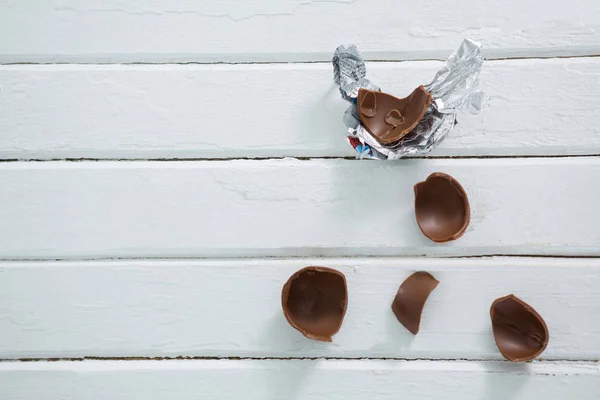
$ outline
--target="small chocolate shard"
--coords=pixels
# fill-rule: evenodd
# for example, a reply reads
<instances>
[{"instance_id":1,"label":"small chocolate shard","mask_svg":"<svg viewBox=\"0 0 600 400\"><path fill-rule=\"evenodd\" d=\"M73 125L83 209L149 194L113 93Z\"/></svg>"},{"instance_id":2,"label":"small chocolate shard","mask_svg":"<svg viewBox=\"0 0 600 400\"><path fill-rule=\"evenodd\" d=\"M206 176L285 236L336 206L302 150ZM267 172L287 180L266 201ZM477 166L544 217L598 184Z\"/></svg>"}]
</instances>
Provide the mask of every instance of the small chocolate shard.
<instances>
[{"instance_id":1,"label":"small chocolate shard","mask_svg":"<svg viewBox=\"0 0 600 400\"><path fill-rule=\"evenodd\" d=\"M494 338L498 348L503 356L507 359L514 362L520 362L532 360L541 354L545 349L549 341L549 335L547 325L541 316L529 305L511 293L510 295L496 299L493 303L490 310Z\"/></svg>"},{"instance_id":2,"label":"small chocolate shard","mask_svg":"<svg viewBox=\"0 0 600 400\"><path fill-rule=\"evenodd\" d=\"M331 342L332 336L338 332L341 327L346 311L348 296L345 276L337 270L324 267L310 266L302 269L293 274L284 285L282 291L282 306L285 317L290 325L309 338L322 341Z\"/></svg>"},{"instance_id":3,"label":"small chocolate shard","mask_svg":"<svg viewBox=\"0 0 600 400\"><path fill-rule=\"evenodd\" d=\"M358 94L357 101L360 118L367 131L373 135L382 145L389 145L397 142L400 140L416 127L423 117L431 102L432 97L430 93L425 90L423 86L419 86L408 97L400 99L383 92L360 89Z\"/></svg>"},{"instance_id":4,"label":"small chocolate shard","mask_svg":"<svg viewBox=\"0 0 600 400\"><path fill-rule=\"evenodd\" d=\"M429 272L420 271L414 273L405 280L399 288L392 304L392 310L400 323L413 334L416 335L419 331L422 312L426 301L432 291L436 288L439 283Z\"/></svg>"},{"instance_id":5,"label":"small chocolate shard","mask_svg":"<svg viewBox=\"0 0 600 400\"><path fill-rule=\"evenodd\" d=\"M371 91L366 91L360 99L360 110L362 114L369 118L374 117L376 114L377 107L376 102L376 97L375 92Z\"/></svg>"},{"instance_id":6,"label":"small chocolate shard","mask_svg":"<svg viewBox=\"0 0 600 400\"><path fill-rule=\"evenodd\" d=\"M414 187L415 195L415 211L417 223L423 234L433 241L440 243L446 242L460 238L466 230L470 220L470 206L466 193L461 185L452 176L439 172L431 174L424 182L417 183Z\"/></svg>"}]
</instances>

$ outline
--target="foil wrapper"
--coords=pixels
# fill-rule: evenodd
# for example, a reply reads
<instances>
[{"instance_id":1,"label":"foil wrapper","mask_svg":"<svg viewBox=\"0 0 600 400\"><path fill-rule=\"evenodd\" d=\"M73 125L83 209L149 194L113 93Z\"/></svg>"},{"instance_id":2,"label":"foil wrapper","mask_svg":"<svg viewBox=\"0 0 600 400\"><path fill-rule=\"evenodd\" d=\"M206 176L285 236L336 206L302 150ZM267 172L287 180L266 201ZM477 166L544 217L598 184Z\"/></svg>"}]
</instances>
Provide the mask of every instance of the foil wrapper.
<instances>
[{"instance_id":1,"label":"foil wrapper","mask_svg":"<svg viewBox=\"0 0 600 400\"><path fill-rule=\"evenodd\" d=\"M397 143L387 146L382 144L367 131L360 119L356 104L359 89L380 90L377 86L367 79L365 62L354 45L347 47L341 46L336 49L332 60L334 71L334 81L338 84L342 97L351 103L344 115L343 119L348 131L348 141L357 152L359 158L390 159L397 159L410 155L427 154L442 141L457 123L457 113L463 109L475 113L480 111L485 101L485 96L479 90L479 76L483 62L481 45L466 38L446 61L445 65L436 74L431 82L423 86L432 96L432 101L424 116L415 128Z\"/></svg>"},{"instance_id":2,"label":"foil wrapper","mask_svg":"<svg viewBox=\"0 0 600 400\"><path fill-rule=\"evenodd\" d=\"M365 78L366 74L366 68L364 60L360 55L355 45L350 45L349 47L339 46L335 52L332 61L334 69L334 82L339 85L339 89L342 97L348 101L352 101L358 96L358 92L360 88L372 90L381 90Z\"/></svg>"}]
</instances>

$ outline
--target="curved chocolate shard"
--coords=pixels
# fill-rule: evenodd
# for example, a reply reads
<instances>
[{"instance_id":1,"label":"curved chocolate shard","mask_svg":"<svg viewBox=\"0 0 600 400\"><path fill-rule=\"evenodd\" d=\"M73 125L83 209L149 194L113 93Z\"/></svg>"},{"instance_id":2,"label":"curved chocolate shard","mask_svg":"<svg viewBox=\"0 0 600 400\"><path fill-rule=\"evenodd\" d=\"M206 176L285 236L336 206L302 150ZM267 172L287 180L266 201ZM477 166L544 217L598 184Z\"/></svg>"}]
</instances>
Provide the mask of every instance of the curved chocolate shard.
<instances>
[{"instance_id":1,"label":"curved chocolate shard","mask_svg":"<svg viewBox=\"0 0 600 400\"><path fill-rule=\"evenodd\" d=\"M360 89L357 98L357 102L360 118L367 131L373 135L382 145L389 145L397 142L405 136L416 127L423 117L431 102L432 96L423 86L419 86L408 97L400 99L383 92Z\"/></svg>"},{"instance_id":2,"label":"curved chocolate shard","mask_svg":"<svg viewBox=\"0 0 600 400\"><path fill-rule=\"evenodd\" d=\"M348 296L345 276L340 272L330 268L314 266L310 266L302 269L293 274L285 284L282 291L282 305L284 314L289 324L307 337L316 340L331 342L332 336L338 332L341 327L346 311Z\"/></svg>"},{"instance_id":3,"label":"curved chocolate shard","mask_svg":"<svg viewBox=\"0 0 600 400\"><path fill-rule=\"evenodd\" d=\"M514 362L530 361L540 355L545 349L549 340L549 334L547 326L543 319L531 306L512 294L496 299L491 306L490 313L494 337L498 348L503 356L507 359Z\"/></svg>"},{"instance_id":4,"label":"curved chocolate shard","mask_svg":"<svg viewBox=\"0 0 600 400\"><path fill-rule=\"evenodd\" d=\"M416 220L423 234L433 241L439 243L446 242L460 238L466 230L470 220L470 205L465 190L452 176L443 173L437 172L432 174L423 182L414 185L415 197L415 208Z\"/></svg>"},{"instance_id":5,"label":"curved chocolate shard","mask_svg":"<svg viewBox=\"0 0 600 400\"><path fill-rule=\"evenodd\" d=\"M439 283L429 272L419 271L408 277L400 286L392 304L392 310L400 323L413 334L416 335L419 331L422 311L426 301L432 291L436 288Z\"/></svg>"}]
</instances>

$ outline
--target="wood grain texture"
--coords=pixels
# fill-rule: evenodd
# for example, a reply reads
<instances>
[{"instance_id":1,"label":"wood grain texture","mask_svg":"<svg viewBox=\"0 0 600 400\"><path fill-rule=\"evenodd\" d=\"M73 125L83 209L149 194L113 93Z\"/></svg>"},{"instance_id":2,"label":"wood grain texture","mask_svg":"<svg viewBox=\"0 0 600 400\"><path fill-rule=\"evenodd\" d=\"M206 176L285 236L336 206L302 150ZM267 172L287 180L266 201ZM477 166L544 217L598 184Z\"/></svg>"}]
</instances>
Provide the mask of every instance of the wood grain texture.
<instances>
[{"instance_id":1,"label":"wood grain texture","mask_svg":"<svg viewBox=\"0 0 600 400\"><path fill-rule=\"evenodd\" d=\"M351 160L296 160L173 162L12 162L0 164L0 216L3 226L0 236L0 259L141 257L211 257L411 255L563 255L600 256L597 195L600 191L600 158L531 159L406 160L391 163ZM455 177L465 188L471 204L471 223L462 239L442 245L431 242L421 233L415 221L413 186L437 170Z\"/></svg>"},{"instance_id":2,"label":"wood grain texture","mask_svg":"<svg viewBox=\"0 0 600 400\"><path fill-rule=\"evenodd\" d=\"M151 400L166 399L189 400L201 398L221 400L247 399L252 400L288 399L305 400L332 400L363 399L368 396L381 400L394 400L401 398L430 400L439 399L442 392L447 399L485 400L532 400L536 399L559 400L570 399L595 400L600 387L600 369L596 363L536 363L528 365L512 365L504 363L488 363L403 361L278 360L266 361L248 360L234 361L189 361L73 362L0 364L0 394L4 400L94 400L98 399L131 400Z\"/></svg>"},{"instance_id":3,"label":"wood grain texture","mask_svg":"<svg viewBox=\"0 0 600 400\"><path fill-rule=\"evenodd\" d=\"M463 0L449 1L409 2L399 7L396 0L256 0L247 2L215 0L200 1L178 0L107 1L67 0L41 2L34 0L3 0L0 18L0 62L148 62L329 61L333 51L339 44L356 43L368 59L391 60L446 58L465 36L482 41L489 57L591 55L600 53L600 4L587 0L546 3L535 0L507 0L500 2Z\"/></svg>"},{"instance_id":4,"label":"wood grain texture","mask_svg":"<svg viewBox=\"0 0 600 400\"><path fill-rule=\"evenodd\" d=\"M88 158L208 158L297 156L310 157L356 155L346 141L346 130L342 122L342 115L347 106L333 85L331 64L270 65L62 66L0 66L0 157L9 159ZM486 63L481 78L482 89L490 96L488 104L480 115L461 114L457 126L432 156L535 155L579 155L600 154L600 131L596 117L600 104L600 58L492 61ZM369 76L388 91L403 96L417 86L430 81L442 62L407 62L403 63L372 63L368 65Z\"/></svg>"},{"instance_id":5,"label":"wood grain texture","mask_svg":"<svg viewBox=\"0 0 600 400\"><path fill-rule=\"evenodd\" d=\"M190 260L73 262L4 262L0 264L0 358L137 357L337 357L456 359L502 359L493 339L489 311L491 304L496 298L513 293L534 307L546 321L550 334L549 345L541 358L558 360L569 359L599 360L600 354L600 259L546 259L524 258L470 259L421 259L371 258L367 259ZM295 271L308 265L318 265L336 268L347 276L349 299L347 313L340 332L333 337L333 343L316 342L305 338L287 324L282 312L280 299L282 286ZM421 270L429 271L440 283L425 304L419 335L414 336L398 323L391 310L391 303L400 284L412 273Z\"/></svg>"}]
</instances>

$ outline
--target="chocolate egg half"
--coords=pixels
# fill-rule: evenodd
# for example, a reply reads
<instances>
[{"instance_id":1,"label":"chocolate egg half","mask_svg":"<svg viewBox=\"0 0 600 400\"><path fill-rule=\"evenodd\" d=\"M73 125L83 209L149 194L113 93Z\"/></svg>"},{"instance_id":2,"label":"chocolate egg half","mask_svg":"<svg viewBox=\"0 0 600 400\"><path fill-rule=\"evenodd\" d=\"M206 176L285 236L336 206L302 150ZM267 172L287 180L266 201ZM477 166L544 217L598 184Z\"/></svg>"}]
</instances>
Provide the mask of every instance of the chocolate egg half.
<instances>
[{"instance_id":1,"label":"chocolate egg half","mask_svg":"<svg viewBox=\"0 0 600 400\"><path fill-rule=\"evenodd\" d=\"M317 340L331 342L332 336L338 332L341 327L346 311L348 296L345 276L340 272L331 268L311 266L302 269L293 274L285 284L282 291L282 306L285 317L290 325L302 333L306 337Z\"/></svg>"},{"instance_id":2,"label":"chocolate egg half","mask_svg":"<svg viewBox=\"0 0 600 400\"><path fill-rule=\"evenodd\" d=\"M547 325L540 315L529 305L517 297L512 294L507 296L499 298L493 302L490 312L494 337L498 348L503 356L507 359L514 362L529 361L540 355L545 349L549 340L549 335Z\"/></svg>"},{"instance_id":3,"label":"chocolate egg half","mask_svg":"<svg viewBox=\"0 0 600 400\"><path fill-rule=\"evenodd\" d=\"M442 243L460 238L465 232L470 220L470 205L465 191L456 179L444 173L437 172L432 174L423 182L418 183L414 186L415 198L415 211L417 223L425 236L435 242Z\"/></svg>"}]
</instances>

